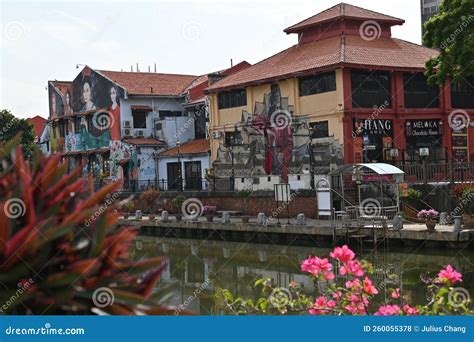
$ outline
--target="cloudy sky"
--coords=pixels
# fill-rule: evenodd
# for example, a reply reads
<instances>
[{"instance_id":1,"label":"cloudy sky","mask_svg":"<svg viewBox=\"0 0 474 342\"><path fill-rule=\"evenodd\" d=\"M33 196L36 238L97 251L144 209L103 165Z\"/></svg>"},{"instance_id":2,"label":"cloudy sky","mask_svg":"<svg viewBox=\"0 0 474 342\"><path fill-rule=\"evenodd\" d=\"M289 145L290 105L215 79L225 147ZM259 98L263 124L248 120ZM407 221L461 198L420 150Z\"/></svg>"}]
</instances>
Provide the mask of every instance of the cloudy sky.
<instances>
[{"instance_id":1,"label":"cloudy sky","mask_svg":"<svg viewBox=\"0 0 474 342\"><path fill-rule=\"evenodd\" d=\"M281 30L295 23L337 4L341 0L162 0L138 2L132 1L84 1L79 2L63 1L44 2L40 1L21 2L0 0L2 33L1 46L0 109L8 108L18 117L48 116L48 109L46 85L48 80L71 80L78 74L77 64L85 64L98 69L130 71L130 65L138 63L141 71L146 71L156 63L159 72L192 74L198 75L229 67L231 57L235 63L245 60L255 63L296 43L296 35L287 35ZM344 0L348 3L405 19L405 25L393 28L393 36L420 44L421 38L420 0Z\"/></svg>"}]
</instances>

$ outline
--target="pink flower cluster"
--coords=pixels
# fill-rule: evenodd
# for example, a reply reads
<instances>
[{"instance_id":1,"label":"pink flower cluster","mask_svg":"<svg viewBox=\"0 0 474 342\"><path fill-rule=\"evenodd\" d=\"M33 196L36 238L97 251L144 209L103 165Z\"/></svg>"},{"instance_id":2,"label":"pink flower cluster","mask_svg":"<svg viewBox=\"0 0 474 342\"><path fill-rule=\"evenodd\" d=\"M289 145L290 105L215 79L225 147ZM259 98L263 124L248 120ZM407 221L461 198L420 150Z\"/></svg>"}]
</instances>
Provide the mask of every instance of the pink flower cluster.
<instances>
[{"instance_id":1,"label":"pink flower cluster","mask_svg":"<svg viewBox=\"0 0 474 342\"><path fill-rule=\"evenodd\" d=\"M333 265L329 262L327 258L322 259L317 257L309 257L308 259L304 260L301 266L301 271L310 273L317 278L320 274L327 280L331 280L335 278L334 274L331 272Z\"/></svg>"},{"instance_id":2,"label":"pink flower cluster","mask_svg":"<svg viewBox=\"0 0 474 342\"><path fill-rule=\"evenodd\" d=\"M458 272L450 265L449 264L446 268L441 270L438 275L438 282L440 283L444 283L448 285L452 285L458 282L462 282L462 275Z\"/></svg>"},{"instance_id":3,"label":"pink flower cluster","mask_svg":"<svg viewBox=\"0 0 474 342\"><path fill-rule=\"evenodd\" d=\"M406 305L403 306L403 310L397 305L390 305L380 306L377 312L374 313L374 315L379 316L385 316L402 315L403 313L407 315L418 315L419 313L417 309L406 304Z\"/></svg>"}]
</instances>

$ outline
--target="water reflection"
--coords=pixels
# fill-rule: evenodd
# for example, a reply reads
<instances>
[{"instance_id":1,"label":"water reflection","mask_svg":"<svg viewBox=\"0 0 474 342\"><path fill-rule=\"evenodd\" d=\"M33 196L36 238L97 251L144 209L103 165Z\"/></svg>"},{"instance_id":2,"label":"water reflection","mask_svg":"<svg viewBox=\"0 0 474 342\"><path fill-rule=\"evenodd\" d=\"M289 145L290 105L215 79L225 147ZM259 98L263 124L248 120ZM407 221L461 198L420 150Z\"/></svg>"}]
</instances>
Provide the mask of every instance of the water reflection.
<instances>
[{"instance_id":1,"label":"water reflection","mask_svg":"<svg viewBox=\"0 0 474 342\"><path fill-rule=\"evenodd\" d=\"M139 237L135 244L134 259L164 255L169 257L170 261L162 277L162 281L173 284L176 289L173 297L169 300L169 304L178 305L185 303L186 309L203 314L218 314L213 298L215 287L228 288L234 295L251 297L255 295L253 287L255 280L261 277L270 278L280 287L286 287L291 280L298 283L310 294L314 289L314 285L310 278L301 274L299 263L310 254L324 256L330 252L331 248L269 245L239 242L207 241L161 237ZM474 286L474 250L421 250L417 252L396 249L384 252L367 250L357 251L359 257L369 260L375 266L375 274L371 277L379 284L385 283L387 288L401 287L403 295L408 295L413 303L420 304L425 302L426 294L419 280L420 274L428 272L432 275L447 264L451 264L463 273L463 284L473 296ZM383 285L379 289L380 293L385 293ZM388 274L395 274L393 278L388 279Z\"/></svg>"}]
</instances>

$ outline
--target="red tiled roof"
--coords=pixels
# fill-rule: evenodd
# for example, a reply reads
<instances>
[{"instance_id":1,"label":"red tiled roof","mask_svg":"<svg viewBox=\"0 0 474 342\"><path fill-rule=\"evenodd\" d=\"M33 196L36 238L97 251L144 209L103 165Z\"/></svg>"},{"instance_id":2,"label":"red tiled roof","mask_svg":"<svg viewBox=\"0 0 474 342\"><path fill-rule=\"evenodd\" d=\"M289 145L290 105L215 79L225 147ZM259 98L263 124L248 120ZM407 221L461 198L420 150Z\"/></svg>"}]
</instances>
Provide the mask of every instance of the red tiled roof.
<instances>
[{"instance_id":1,"label":"red tiled roof","mask_svg":"<svg viewBox=\"0 0 474 342\"><path fill-rule=\"evenodd\" d=\"M156 139L152 138L132 138L128 139L125 139L124 142L134 145L140 145L144 146L145 145L151 146L166 145L164 144L166 143L161 140Z\"/></svg>"},{"instance_id":2,"label":"red tiled roof","mask_svg":"<svg viewBox=\"0 0 474 342\"><path fill-rule=\"evenodd\" d=\"M209 140L205 139L201 139L197 140L192 140L187 142L183 144L179 147L179 155L192 154L199 154L206 153L210 151L210 144ZM160 153L158 157L174 156L178 154L178 147L174 147Z\"/></svg>"},{"instance_id":3,"label":"red tiled roof","mask_svg":"<svg viewBox=\"0 0 474 342\"><path fill-rule=\"evenodd\" d=\"M213 91L246 86L272 80L289 78L321 69L343 65L379 68L391 68L424 70L425 62L431 57L439 53L435 50L394 38L383 37L370 41L364 40L358 35L344 35L293 46L252 66L233 75L227 77L217 82L206 89L208 91Z\"/></svg>"},{"instance_id":4,"label":"red tiled roof","mask_svg":"<svg viewBox=\"0 0 474 342\"><path fill-rule=\"evenodd\" d=\"M46 119L38 115L32 118L27 118L27 121L31 123L33 126L34 132L37 137L41 136L42 133L44 129L45 124L47 121Z\"/></svg>"},{"instance_id":5,"label":"red tiled roof","mask_svg":"<svg viewBox=\"0 0 474 342\"><path fill-rule=\"evenodd\" d=\"M338 18L348 18L369 20L373 20L383 22L390 22L394 24L403 24L405 21L401 19L365 9L363 8L343 3L341 3L302 21L285 29L284 32L289 33L298 32L305 28Z\"/></svg>"},{"instance_id":6,"label":"red tiled roof","mask_svg":"<svg viewBox=\"0 0 474 342\"><path fill-rule=\"evenodd\" d=\"M115 71L97 70L97 71L115 82L127 90L130 95L143 95L174 96L178 96L182 94L190 83L194 81L198 76L191 75L171 74L144 72L121 72Z\"/></svg>"}]
</instances>

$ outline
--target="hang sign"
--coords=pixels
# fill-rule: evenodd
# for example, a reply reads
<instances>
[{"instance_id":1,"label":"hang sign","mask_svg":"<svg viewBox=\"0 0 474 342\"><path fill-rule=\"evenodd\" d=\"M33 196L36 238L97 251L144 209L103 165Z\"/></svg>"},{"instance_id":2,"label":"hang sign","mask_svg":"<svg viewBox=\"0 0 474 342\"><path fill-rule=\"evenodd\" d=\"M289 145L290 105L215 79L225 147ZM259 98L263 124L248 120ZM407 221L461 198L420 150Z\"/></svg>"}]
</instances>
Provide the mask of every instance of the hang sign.
<instances>
[{"instance_id":1,"label":"hang sign","mask_svg":"<svg viewBox=\"0 0 474 342\"><path fill-rule=\"evenodd\" d=\"M367 119L353 119L353 129L354 133L358 136L365 134L376 135L393 135L393 120L387 119L373 119L369 118Z\"/></svg>"}]
</instances>

